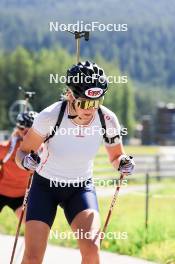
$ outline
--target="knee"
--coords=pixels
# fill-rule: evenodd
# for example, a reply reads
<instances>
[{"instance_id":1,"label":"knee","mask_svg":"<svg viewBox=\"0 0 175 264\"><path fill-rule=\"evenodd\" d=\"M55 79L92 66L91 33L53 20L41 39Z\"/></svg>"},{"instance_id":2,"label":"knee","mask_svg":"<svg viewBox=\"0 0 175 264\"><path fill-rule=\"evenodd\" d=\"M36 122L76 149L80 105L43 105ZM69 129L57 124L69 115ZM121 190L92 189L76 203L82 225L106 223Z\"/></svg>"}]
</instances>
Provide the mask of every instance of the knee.
<instances>
[{"instance_id":1,"label":"knee","mask_svg":"<svg viewBox=\"0 0 175 264\"><path fill-rule=\"evenodd\" d=\"M42 258L36 254L29 254L25 253L23 259L23 260L21 264L41 264L42 262Z\"/></svg>"},{"instance_id":2,"label":"knee","mask_svg":"<svg viewBox=\"0 0 175 264\"><path fill-rule=\"evenodd\" d=\"M99 262L100 258L100 249L99 245L98 245L92 241L91 241L87 243L87 247L82 251L82 257L83 263L92 264L101 263Z\"/></svg>"}]
</instances>

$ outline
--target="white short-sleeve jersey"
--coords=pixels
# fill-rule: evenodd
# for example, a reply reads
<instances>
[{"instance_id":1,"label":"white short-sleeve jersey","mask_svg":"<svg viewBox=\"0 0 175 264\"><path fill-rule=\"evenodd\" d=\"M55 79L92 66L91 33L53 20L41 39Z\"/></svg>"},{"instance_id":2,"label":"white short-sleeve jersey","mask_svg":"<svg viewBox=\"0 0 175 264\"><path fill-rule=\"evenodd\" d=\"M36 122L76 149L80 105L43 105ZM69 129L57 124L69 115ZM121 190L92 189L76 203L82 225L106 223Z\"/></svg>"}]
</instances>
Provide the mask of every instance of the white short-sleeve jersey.
<instances>
[{"instance_id":1,"label":"white short-sleeve jersey","mask_svg":"<svg viewBox=\"0 0 175 264\"><path fill-rule=\"evenodd\" d=\"M93 169L93 161L103 140L103 132L98 112L96 112L91 122L87 125L77 125L73 120L68 118L69 110L69 105L67 104L60 127L56 131L55 135L44 144L44 148L41 157L41 162L37 170L38 174L48 179L67 182L82 181L92 177ZM32 127L34 131L46 139L50 134L55 126L60 110L62 102L57 102L48 107L39 113L39 114L35 119ZM107 136L110 138L120 134L120 126L117 118L115 114L104 106L101 107L105 119ZM121 138L116 138L112 146L114 146L121 143ZM109 145L108 143L104 142L104 144Z\"/></svg>"}]
</instances>

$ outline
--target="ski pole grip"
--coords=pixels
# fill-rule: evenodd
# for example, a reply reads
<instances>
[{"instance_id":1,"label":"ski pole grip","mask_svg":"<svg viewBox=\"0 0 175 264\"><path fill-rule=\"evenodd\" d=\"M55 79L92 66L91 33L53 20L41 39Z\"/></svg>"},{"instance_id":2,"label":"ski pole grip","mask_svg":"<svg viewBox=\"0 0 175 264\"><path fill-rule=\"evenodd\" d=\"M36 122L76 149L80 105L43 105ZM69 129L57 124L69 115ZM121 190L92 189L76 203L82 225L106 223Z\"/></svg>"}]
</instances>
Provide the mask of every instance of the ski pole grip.
<instances>
[{"instance_id":1,"label":"ski pole grip","mask_svg":"<svg viewBox=\"0 0 175 264\"><path fill-rule=\"evenodd\" d=\"M132 158L133 160L133 157L131 156L124 156L126 157L122 157L119 165L118 171L120 171L121 167L129 163Z\"/></svg>"}]
</instances>

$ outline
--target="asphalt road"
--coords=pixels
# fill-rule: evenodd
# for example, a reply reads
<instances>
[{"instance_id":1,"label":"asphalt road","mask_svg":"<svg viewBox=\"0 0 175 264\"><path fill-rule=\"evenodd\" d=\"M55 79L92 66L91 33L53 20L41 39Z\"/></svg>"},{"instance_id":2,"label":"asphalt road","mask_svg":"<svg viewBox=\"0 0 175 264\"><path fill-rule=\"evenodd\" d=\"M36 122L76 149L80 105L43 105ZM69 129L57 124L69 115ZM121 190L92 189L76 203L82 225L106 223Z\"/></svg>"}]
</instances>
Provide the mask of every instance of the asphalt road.
<instances>
[{"instance_id":1,"label":"asphalt road","mask_svg":"<svg viewBox=\"0 0 175 264\"><path fill-rule=\"evenodd\" d=\"M43 264L76 264L80 264L81 262L81 257L79 251L79 250L48 245ZM113 253L109 253L102 251L101 254L101 264L149 264L154 263L143 260L132 257L119 255ZM10 236L2 235L0 235L0 264L9 264L10 262L10 257L14 240L14 237ZM15 260L13 264L20 264L21 259L24 248L24 242L22 237L19 238L18 246L16 251L16 255Z\"/></svg>"}]
</instances>

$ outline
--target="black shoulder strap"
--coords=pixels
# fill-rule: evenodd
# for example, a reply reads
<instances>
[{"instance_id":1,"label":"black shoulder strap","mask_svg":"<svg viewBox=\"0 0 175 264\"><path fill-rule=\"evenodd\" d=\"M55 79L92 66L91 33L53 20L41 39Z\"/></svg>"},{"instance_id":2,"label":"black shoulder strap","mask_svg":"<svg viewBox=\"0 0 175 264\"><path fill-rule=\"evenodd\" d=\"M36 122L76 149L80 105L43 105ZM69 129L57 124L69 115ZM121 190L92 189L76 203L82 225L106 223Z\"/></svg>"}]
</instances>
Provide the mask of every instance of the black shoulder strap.
<instances>
[{"instance_id":1,"label":"black shoulder strap","mask_svg":"<svg viewBox=\"0 0 175 264\"><path fill-rule=\"evenodd\" d=\"M51 134L45 139L44 143L45 143L51 138L55 135L56 131L56 129L57 129L59 128L63 118L67 103L67 102L65 99L62 103L58 117L57 121L53 130L52 129L52 134Z\"/></svg>"},{"instance_id":2,"label":"black shoulder strap","mask_svg":"<svg viewBox=\"0 0 175 264\"><path fill-rule=\"evenodd\" d=\"M103 137L106 142L107 137L106 134L106 125L104 117L104 113L103 115L101 108L99 106L98 112L101 124L102 127L104 131Z\"/></svg>"},{"instance_id":3,"label":"black shoulder strap","mask_svg":"<svg viewBox=\"0 0 175 264\"><path fill-rule=\"evenodd\" d=\"M106 134L106 125L103 112L102 111L100 107L99 106L98 112L101 124L104 131L103 136L104 139L106 143L113 144L115 142L115 138L120 138L120 135L117 135L111 138L108 138Z\"/></svg>"}]
</instances>

